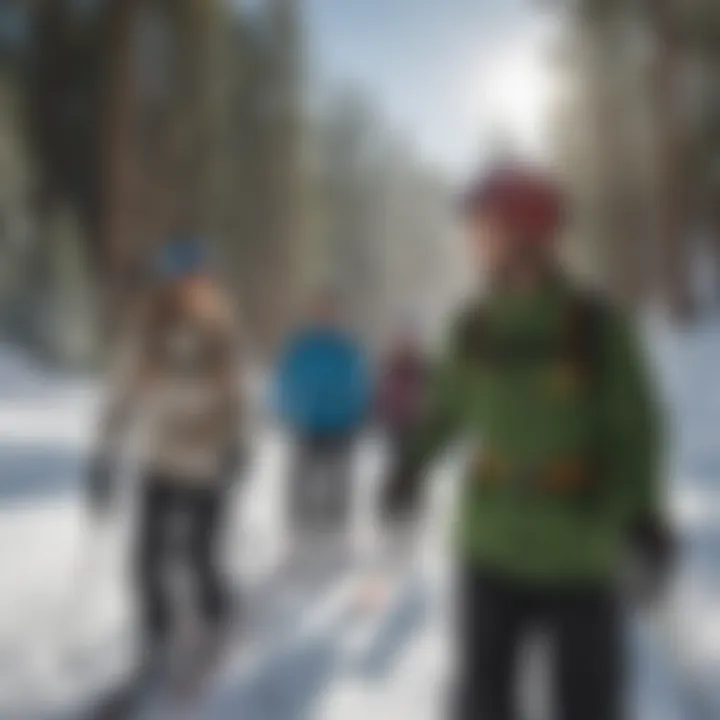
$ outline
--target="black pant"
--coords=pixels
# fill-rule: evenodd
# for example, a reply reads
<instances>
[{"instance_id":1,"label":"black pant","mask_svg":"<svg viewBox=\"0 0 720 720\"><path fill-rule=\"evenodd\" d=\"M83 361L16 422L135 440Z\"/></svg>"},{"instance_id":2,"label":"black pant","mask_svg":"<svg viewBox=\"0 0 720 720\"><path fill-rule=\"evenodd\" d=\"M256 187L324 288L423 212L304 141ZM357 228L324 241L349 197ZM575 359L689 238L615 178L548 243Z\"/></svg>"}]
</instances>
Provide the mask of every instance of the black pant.
<instances>
[{"instance_id":1,"label":"black pant","mask_svg":"<svg viewBox=\"0 0 720 720\"><path fill-rule=\"evenodd\" d=\"M168 554L171 549L172 523L179 521L184 524L181 550L194 578L200 612L204 620L212 624L218 624L223 620L226 609L225 589L216 561L216 557L224 492L217 488L189 488L180 486L163 477L150 477L146 483L141 505L137 566L137 578L142 617L147 638L152 641L165 640L171 625L172 600L165 585Z\"/></svg>"},{"instance_id":2,"label":"black pant","mask_svg":"<svg viewBox=\"0 0 720 720\"><path fill-rule=\"evenodd\" d=\"M539 627L549 634L552 644L555 720L618 720L623 717L623 692L624 658L620 612L612 591L604 587L571 588L544 590L515 584L475 569L465 568L460 579L458 638L460 658L458 695L455 699L457 720L510 720L517 718L516 671L519 652L528 629Z\"/></svg>"},{"instance_id":3,"label":"black pant","mask_svg":"<svg viewBox=\"0 0 720 720\"><path fill-rule=\"evenodd\" d=\"M352 460L353 440L345 436L335 437L303 437L297 441L292 463L289 492L289 522L294 531L301 534L309 530L336 530L346 528L352 508Z\"/></svg>"}]
</instances>

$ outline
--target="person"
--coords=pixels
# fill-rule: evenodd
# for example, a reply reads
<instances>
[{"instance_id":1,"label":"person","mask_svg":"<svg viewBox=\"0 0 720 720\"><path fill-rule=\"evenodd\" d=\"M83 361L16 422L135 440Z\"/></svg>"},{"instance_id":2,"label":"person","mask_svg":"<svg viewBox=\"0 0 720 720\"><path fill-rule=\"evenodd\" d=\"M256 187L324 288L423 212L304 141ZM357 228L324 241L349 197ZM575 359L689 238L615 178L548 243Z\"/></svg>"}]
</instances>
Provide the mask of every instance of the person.
<instances>
[{"instance_id":1,"label":"person","mask_svg":"<svg viewBox=\"0 0 720 720\"><path fill-rule=\"evenodd\" d=\"M142 665L152 665L167 656L172 641L172 606L170 589L165 585L168 556L175 522L183 521L185 536L183 560L190 569L196 585L202 634L210 647L221 638L228 617L229 599L217 558L227 491L240 469L243 454L242 413L237 341L231 304L211 274L202 242L191 238L177 238L163 245L153 266L153 288L120 341L117 375L110 384L109 398L100 420L100 430L90 468L89 493L92 508L99 514L106 513L117 494L116 479L131 429L142 428L140 459L142 479L137 528L136 587L142 626Z\"/></svg>"},{"instance_id":2,"label":"person","mask_svg":"<svg viewBox=\"0 0 720 720\"><path fill-rule=\"evenodd\" d=\"M476 446L462 490L457 531L458 575L458 681L451 716L458 719L509 720L518 716L515 670L528 629L542 626L550 640L558 720L616 720L623 717L627 668L623 644L621 603L615 582L629 552L641 559L656 579L656 590L670 566L673 545L660 500L661 416L635 332L627 318L604 298L573 281L559 260L558 243L566 213L564 197L552 177L537 168L519 164L495 168L474 182L462 205L478 277L485 287L454 322L445 356L435 374L428 417L388 481L382 501L388 522L420 509L419 477L439 451L460 434L469 436Z\"/></svg>"},{"instance_id":3,"label":"person","mask_svg":"<svg viewBox=\"0 0 720 720\"><path fill-rule=\"evenodd\" d=\"M405 321L391 339L385 358L381 366L376 392L375 423L383 438L387 467L393 467L402 460L415 433L421 425L426 409L428 382L430 375L430 364L423 348L417 328L413 323ZM392 589L413 578L415 569L413 561L418 554L416 540L419 529L416 517L410 517L406 523L395 523L391 533L383 532L383 528L375 524L372 547L367 565L367 580L362 584L359 599L361 608L373 612L382 611L392 593Z\"/></svg>"},{"instance_id":4,"label":"person","mask_svg":"<svg viewBox=\"0 0 720 720\"><path fill-rule=\"evenodd\" d=\"M384 363L377 393L377 415L380 426L386 435L389 452L389 463L394 463L403 457L414 434L420 426L426 411L427 389L430 372L430 366L415 330L410 327L402 327L398 333Z\"/></svg>"},{"instance_id":5,"label":"person","mask_svg":"<svg viewBox=\"0 0 720 720\"><path fill-rule=\"evenodd\" d=\"M309 319L290 338L280 358L276 382L280 416L293 439L288 498L288 518L294 545L298 547L328 533L346 534L353 502L352 459L357 438L367 419L371 404L371 383L367 359L359 343L343 322L340 300L334 291L325 290L314 299Z\"/></svg>"},{"instance_id":6,"label":"person","mask_svg":"<svg viewBox=\"0 0 720 720\"><path fill-rule=\"evenodd\" d=\"M378 415L380 423L393 440L392 444L398 448L402 447L404 438L410 437L421 421L425 402L425 393L429 367L422 346L414 329L405 327L398 332L390 348L384 364L378 390Z\"/></svg>"}]
</instances>

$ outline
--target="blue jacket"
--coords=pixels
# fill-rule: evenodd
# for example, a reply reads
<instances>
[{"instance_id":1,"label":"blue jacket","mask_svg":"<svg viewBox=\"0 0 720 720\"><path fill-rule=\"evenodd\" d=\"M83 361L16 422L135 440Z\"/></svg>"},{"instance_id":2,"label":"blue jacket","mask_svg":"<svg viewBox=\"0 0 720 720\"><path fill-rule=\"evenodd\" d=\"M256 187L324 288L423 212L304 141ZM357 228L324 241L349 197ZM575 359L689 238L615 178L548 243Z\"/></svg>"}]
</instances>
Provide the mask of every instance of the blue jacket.
<instances>
[{"instance_id":1,"label":"blue jacket","mask_svg":"<svg viewBox=\"0 0 720 720\"><path fill-rule=\"evenodd\" d=\"M276 396L281 418L295 432L318 436L337 436L357 432L364 423L372 402L372 391L366 358L357 343L347 334L338 329L317 327L299 332L288 344L279 364L276 383Z\"/></svg>"}]
</instances>

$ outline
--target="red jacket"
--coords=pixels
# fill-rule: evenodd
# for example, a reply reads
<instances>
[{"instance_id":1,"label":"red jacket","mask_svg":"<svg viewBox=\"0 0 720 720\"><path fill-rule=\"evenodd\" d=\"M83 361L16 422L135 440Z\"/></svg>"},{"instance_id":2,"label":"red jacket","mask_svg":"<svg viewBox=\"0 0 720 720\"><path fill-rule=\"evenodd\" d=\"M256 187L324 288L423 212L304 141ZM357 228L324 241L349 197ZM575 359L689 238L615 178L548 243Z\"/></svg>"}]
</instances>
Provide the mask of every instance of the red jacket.
<instances>
[{"instance_id":1,"label":"red jacket","mask_svg":"<svg viewBox=\"0 0 720 720\"><path fill-rule=\"evenodd\" d=\"M418 353L404 349L397 352L389 358L380 384L378 402L378 410L381 422L393 430L404 430L412 428L420 422L424 408L428 373L425 361Z\"/></svg>"}]
</instances>

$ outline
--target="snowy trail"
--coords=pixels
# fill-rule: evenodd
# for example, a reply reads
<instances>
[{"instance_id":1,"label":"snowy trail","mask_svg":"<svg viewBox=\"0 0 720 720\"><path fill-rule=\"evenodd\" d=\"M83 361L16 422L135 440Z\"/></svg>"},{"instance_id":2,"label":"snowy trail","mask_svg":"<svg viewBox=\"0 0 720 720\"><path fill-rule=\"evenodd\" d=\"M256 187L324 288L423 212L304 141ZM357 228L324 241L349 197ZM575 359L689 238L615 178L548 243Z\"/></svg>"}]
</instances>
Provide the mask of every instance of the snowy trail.
<instances>
[{"instance_id":1,"label":"snowy trail","mask_svg":"<svg viewBox=\"0 0 720 720\"><path fill-rule=\"evenodd\" d=\"M355 718L434 720L440 715L450 676L448 552L444 546L446 493L439 491L421 567L397 591L384 614L361 613L351 600L362 574L348 570L290 590L270 582L282 551L282 530L279 526L285 446L278 434L268 430L259 441L254 473L232 507L236 531L227 539L234 583L242 593L246 631L232 649L224 669L194 716L215 720L286 720ZM126 523L100 533L89 528L81 506L79 488L83 454L91 429L94 398L90 388L52 384L40 395L11 386L0 395L0 567L5 584L0 599L0 718L16 719L79 718L78 708L127 666L131 654L130 605L124 580L129 531ZM708 720L719 717L720 697L713 698L720 681L720 404L720 386L715 382L720 349L720 326L706 326L682 338L656 338L662 375L675 411L680 437L670 500L682 529L686 557L671 607L659 633L638 636L635 646L635 719L644 720ZM379 455L369 443L358 460L358 471L365 479L377 476ZM718 702L707 715L699 703Z\"/></svg>"}]
</instances>

